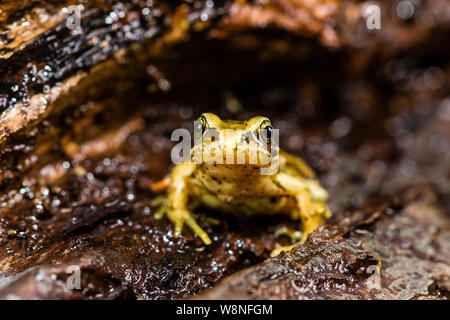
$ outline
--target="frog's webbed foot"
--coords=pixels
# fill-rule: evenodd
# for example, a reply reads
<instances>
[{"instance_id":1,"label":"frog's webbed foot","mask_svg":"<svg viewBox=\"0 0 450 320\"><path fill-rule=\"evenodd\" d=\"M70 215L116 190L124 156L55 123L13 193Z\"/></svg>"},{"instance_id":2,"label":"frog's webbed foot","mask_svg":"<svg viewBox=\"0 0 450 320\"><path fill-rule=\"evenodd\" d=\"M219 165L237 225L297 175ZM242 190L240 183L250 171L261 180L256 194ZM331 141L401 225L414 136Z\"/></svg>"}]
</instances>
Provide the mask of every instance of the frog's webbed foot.
<instances>
[{"instance_id":1,"label":"frog's webbed foot","mask_svg":"<svg viewBox=\"0 0 450 320\"><path fill-rule=\"evenodd\" d=\"M191 174L196 166L192 164L178 164L173 168L172 173L161 181L152 185L152 191L155 192L163 191L167 189L167 196L162 195L157 197L152 201L152 205L158 208L155 214L155 218L159 219L163 217L167 214L168 218L174 223L174 233L175 237L179 237L181 235L183 227L185 223L201 238L204 243L208 245L212 242L208 235L198 224L192 214L187 208L190 190L187 185L187 179Z\"/></svg>"},{"instance_id":2,"label":"frog's webbed foot","mask_svg":"<svg viewBox=\"0 0 450 320\"><path fill-rule=\"evenodd\" d=\"M279 155L280 153L280 162L286 165L290 166L294 168L301 174L305 177L307 178L311 178L315 177L315 174L313 170L300 158L290 154L283 150L280 150Z\"/></svg>"},{"instance_id":3,"label":"frog's webbed foot","mask_svg":"<svg viewBox=\"0 0 450 320\"><path fill-rule=\"evenodd\" d=\"M285 227L279 227L275 232L278 236L283 235L287 236L292 240L298 240L302 239L302 237L303 233L300 231ZM299 242L296 243L291 245L283 246L277 248L273 250L272 251L270 255L272 257L278 256L281 252L287 252L289 253ZM293 219L297 220L297 217L293 215Z\"/></svg>"},{"instance_id":4,"label":"frog's webbed foot","mask_svg":"<svg viewBox=\"0 0 450 320\"><path fill-rule=\"evenodd\" d=\"M175 237L180 237L182 230L185 222L194 232L196 234L201 238L203 242L207 245L211 244L212 242L210 238L206 232L199 226L192 214L192 213L187 210L179 209L170 209L167 211L169 219L175 224L174 233Z\"/></svg>"},{"instance_id":5,"label":"frog's webbed foot","mask_svg":"<svg viewBox=\"0 0 450 320\"><path fill-rule=\"evenodd\" d=\"M292 249L300 243L296 243L291 245L286 246L282 246L274 249L270 254L270 257L274 257L278 256L281 252L285 252L289 254Z\"/></svg>"},{"instance_id":6,"label":"frog's webbed foot","mask_svg":"<svg viewBox=\"0 0 450 320\"><path fill-rule=\"evenodd\" d=\"M208 235L197 223L193 217L192 213L187 210L181 209L171 209L168 204L168 199L165 195L161 195L154 198L151 203L152 207L156 208L154 215L157 220L161 219L167 214L168 218L174 223L175 227L174 233L175 237L179 237L181 235L184 224L185 223L201 238L204 243L208 245L211 244L211 240Z\"/></svg>"}]
</instances>

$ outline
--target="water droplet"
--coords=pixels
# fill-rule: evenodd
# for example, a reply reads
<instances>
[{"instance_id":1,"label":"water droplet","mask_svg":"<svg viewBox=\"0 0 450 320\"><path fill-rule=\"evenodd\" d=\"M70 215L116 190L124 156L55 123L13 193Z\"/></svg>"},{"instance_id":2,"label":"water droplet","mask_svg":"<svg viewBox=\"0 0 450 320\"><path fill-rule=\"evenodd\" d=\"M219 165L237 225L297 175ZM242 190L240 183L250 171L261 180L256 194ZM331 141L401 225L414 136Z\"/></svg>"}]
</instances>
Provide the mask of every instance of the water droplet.
<instances>
[{"instance_id":1,"label":"water droplet","mask_svg":"<svg viewBox=\"0 0 450 320\"><path fill-rule=\"evenodd\" d=\"M401 1L397 4L396 9L397 16L402 19L405 20L412 18L414 14L414 8L413 4L410 1L404 0L402 1Z\"/></svg>"},{"instance_id":2,"label":"water droplet","mask_svg":"<svg viewBox=\"0 0 450 320\"><path fill-rule=\"evenodd\" d=\"M41 193L44 197L48 196L49 192L49 189L45 187L41 189Z\"/></svg>"},{"instance_id":3,"label":"water droplet","mask_svg":"<svg viewBox=\"0 0 450 320\"><path fill-rule=\"evenodd\" d=\"M347 117L341 117L333 122L330 127L330 134L335 138L340 138L348 134L352 128L352 124L351 120Z\"/></svg>"}]
</instances>

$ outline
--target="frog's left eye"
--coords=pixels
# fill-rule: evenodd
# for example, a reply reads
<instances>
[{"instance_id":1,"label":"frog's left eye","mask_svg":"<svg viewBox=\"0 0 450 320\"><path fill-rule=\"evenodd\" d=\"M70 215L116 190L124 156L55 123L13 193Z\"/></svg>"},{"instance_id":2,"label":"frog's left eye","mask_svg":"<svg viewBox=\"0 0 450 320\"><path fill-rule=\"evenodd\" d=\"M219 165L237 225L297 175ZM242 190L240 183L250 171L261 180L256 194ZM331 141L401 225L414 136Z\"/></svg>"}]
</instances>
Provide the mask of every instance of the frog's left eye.
<instances>
[{"instance_id":1,"label":"frog's left eye","mask_svg":"<svg viewBox=\"0 0 450 320\"><path fill-rule=\"evenodd\" d=\"M271 121L266 120L261 123L261 124L258 131L260 139L264 142L268 144L270 144L273 136L273 128L270 122Z\"/></svg>"},{"instance_id":2,"label":"frog's left eye","mask_svg":"<svg viewBox=\"0 0 450 320\"><path fill-rule=\"evenodd\" d=\"M201 131L201 135L204 135L205 133L209 128L209 126L205 117L206 116L201 115L194 123L194 131L200 133Z\"/></svg>"}]
</instances>

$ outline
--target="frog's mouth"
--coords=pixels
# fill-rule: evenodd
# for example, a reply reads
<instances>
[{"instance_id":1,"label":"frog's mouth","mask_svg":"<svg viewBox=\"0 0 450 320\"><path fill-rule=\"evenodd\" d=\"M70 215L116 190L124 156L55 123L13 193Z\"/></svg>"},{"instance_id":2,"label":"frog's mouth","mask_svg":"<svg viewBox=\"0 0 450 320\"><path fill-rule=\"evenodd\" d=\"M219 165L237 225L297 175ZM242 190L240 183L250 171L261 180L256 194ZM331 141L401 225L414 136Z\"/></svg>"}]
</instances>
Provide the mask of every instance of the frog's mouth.
<instances>
[{"instance_id":1,"label":"frog's mouth","mask_svg":"<svg viewBox=\"0 0 450 320\"><path fill-rule=\"evenodd\" d=\"M195 164L219 167L244 167L250 170L255 169L266 169L266 171L275 173L278 171L279 163L279 148L262 149L258 148L252 148L246 149L242 147L232 148L222 147L218 145L210 146L204 145L203 148L196 149L197 152L193 152L193 160ZM197 153L197 158L195 155Z\"/></svg>"},{"instance_id":2,"label":"frog's mouth","mask_svg":"<svg viewBox=\"0 0 450 320\"><path fill-rule=\"evenodd\" d=\"M220 165L245 165L249 167L270 167L277 163L279 151L278 140L272 140L271 143L265 143L258 138L254 132L240 132L232 136L219 132L212 127L209 131L213 133L202 137L200 141L194 144L192 158L195 164Z\"/></svg>"}]
</instances>

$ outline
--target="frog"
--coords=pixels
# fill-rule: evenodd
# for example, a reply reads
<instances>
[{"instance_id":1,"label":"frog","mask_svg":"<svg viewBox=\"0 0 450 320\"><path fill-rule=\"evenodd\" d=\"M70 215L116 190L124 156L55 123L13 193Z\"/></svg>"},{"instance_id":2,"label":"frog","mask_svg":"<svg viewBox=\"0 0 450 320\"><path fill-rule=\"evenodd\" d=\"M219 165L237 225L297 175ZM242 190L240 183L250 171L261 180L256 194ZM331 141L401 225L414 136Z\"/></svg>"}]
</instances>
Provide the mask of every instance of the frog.
<instances>
[{"instance_id":1,"label":"frog","mask_svg":"<svg viewBox=\"0 0 450 320\"><path fill-rule=\"evenodd\" d=\"M331 217L331 210L327 204L328 193L321 185L313 169L301 158L279 148L278 143L274 144L275 132L269 117L255 116L246 121L223 120L214 113L203 113L194 123L201 138L200 143L194 145L186 161L176 164L164 179L151 185L151 190L155 193L164 193L154 199L153 206L157 208L155 215L159 219L167 216L174 225L174 237L180 237L185 223L207 246L213 242L196 220L194 212L200 207L241 216L284 214L300 222L300 230L289 234L297 234L298 242L289 246L281 246L273 250L271 255L275 256L284 251L289 251L295 246L304 242L310 234L321 226L327 218ZM240 161L228 161L238 157L240 148L245 142L247 146L264 146L261 157L251 159L246 152ZM276 170L269 174L261 170L269 167L277 163ZM205 151L221 150L224 156L213 153ZM201 151L201 161L193 161ZM249 143L248 136L253 138Z\"/></svg>"}]
</instances>

